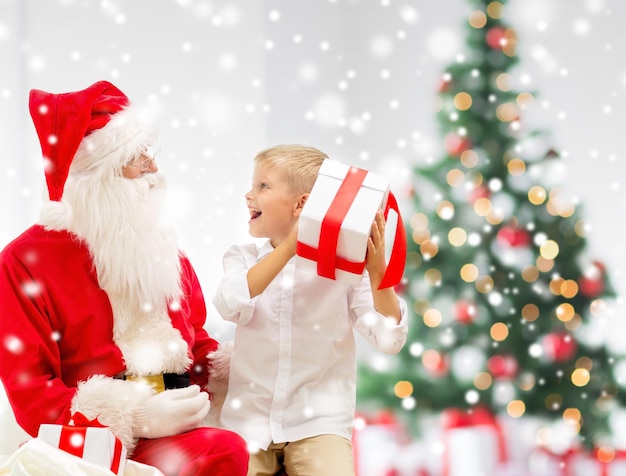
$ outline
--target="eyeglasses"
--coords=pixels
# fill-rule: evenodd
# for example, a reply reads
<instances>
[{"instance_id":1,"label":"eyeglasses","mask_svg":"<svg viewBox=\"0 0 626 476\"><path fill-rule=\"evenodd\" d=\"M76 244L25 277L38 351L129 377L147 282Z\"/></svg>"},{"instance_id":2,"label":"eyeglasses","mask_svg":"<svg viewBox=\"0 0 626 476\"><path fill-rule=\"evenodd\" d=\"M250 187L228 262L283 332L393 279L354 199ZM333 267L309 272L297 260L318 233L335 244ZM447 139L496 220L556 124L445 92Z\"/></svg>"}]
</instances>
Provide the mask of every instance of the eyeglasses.
<instances>
[{"instance_id":1,"label":"eyeglasses","mask_svg":"<svg viewBox=\"0 0 626 476\"><path fill-rule=\"evenodd\" d=\"M148 146L141 154L138 158L129 163L128 166L134 167L138 168L141 172L147 172L151 167L152 163L157 157L160 151L160 148L151 146Z\"/></svg>"}]
</instances>

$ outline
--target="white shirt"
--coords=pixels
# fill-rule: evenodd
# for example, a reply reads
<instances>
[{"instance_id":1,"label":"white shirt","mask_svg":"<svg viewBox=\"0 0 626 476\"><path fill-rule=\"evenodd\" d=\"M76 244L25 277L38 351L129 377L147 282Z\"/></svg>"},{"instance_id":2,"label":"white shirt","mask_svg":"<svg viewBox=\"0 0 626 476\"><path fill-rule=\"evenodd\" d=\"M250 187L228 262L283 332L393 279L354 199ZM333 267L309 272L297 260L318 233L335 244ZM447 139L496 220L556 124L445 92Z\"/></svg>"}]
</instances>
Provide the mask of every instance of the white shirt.
<instances>
[{"instance_id":1,"label":"white shirt","mask_svg":"<svg viewBox=\"0 0 626 476\"><path fill-rule=\"evenodd\" d=\"M351 440L356 398L356 356L353 327L379 350L391 354L399 352L406 341L408 321L406 303L399 297L402 317L399 324L375 311L367 271L358 287L321 277L295 267L295 257L291 259L263 293L251 300L247 283L247 270L273 250L269 240L263 245L233 245L223 257L224 275L212 301L223 319L237 324L230 370L228 393L221 411L221 424L245 438L248 444L266 450L271 442L279 443L293 441L322 434L336 434Z\"/></svg>"}]
</instances>

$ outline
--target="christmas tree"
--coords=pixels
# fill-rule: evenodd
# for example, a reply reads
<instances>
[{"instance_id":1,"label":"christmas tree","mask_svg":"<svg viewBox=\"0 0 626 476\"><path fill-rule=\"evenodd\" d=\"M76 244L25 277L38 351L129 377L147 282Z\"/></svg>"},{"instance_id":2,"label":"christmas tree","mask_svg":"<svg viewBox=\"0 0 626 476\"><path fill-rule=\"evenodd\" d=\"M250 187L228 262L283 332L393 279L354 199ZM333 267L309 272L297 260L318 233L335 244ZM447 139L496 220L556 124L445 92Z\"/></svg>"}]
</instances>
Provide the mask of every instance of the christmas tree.
<instances>
[{"instance_id":1,"label":"christmas tree","mask_svg":"<svg viewBox=\"0 0 626 476\"><path fill-rule=\"evenodd\" d=\"M545 131L529 130L521 116L536 97L533 91L515 91L512 70L518 64L516 31L503 21L505 1L472 0L467 25L467 51L444 71L438 94L438 117L442 134L442 157L414 170L414 212L405 217L409 247L403 292L412 314L407 344L398 356L362 362L360 370L358 400L362 409L372 405L395 410L411 423L421 413L438 412L448 408L470 409L480 406L511 417L538 416L548 421L563 420L574 426L582 443L592 446L608 433L607 419L611 409L624 400L612 371L612 359L601 341L587 338L595 321L600 319L614 293L604 265L590 257L581 210L558 181L563 160L549 144Z\"/></svg>"}]
</instances>

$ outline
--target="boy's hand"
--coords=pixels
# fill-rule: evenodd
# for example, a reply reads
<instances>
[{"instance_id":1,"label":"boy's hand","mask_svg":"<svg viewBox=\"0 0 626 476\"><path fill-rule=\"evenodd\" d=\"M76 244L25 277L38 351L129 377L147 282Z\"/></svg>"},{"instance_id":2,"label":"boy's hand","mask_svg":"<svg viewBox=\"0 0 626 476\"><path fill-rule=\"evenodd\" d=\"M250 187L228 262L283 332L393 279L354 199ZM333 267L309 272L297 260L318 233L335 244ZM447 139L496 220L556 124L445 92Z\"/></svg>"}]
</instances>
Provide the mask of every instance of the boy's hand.
<instances>
[{"instance_id":1,"label":"boy's hand","mask_svg":"<svg viewBox=\"0 0 626 476\"><path fill-rule=\"evenodd\" d=\"M392 319L399 324L401 317L401 313L397 295L392 287L388 287L381 290L379 286L382 281L387 268L385 249L385 222L382 210L378 210L372 226L372 232L368 242L368 247L365 265L369 275L375 309L380 313L387 317Z\"/></svg>"},{"instance_id":2,"label":"boy's hand","mask_svg":"<svg viewBox=\"0 0 626 476\"><path fill-rule=\"evenodd\" d=\"M368 240L366 262L365 266L369 274L371 283L373 288L377 288L380 283L381 283L386 270L385 241L385 221L382 211L379 209L376 214L375 220L372 225L372 230L371 235Z\"/></svg>"}]
</instances>

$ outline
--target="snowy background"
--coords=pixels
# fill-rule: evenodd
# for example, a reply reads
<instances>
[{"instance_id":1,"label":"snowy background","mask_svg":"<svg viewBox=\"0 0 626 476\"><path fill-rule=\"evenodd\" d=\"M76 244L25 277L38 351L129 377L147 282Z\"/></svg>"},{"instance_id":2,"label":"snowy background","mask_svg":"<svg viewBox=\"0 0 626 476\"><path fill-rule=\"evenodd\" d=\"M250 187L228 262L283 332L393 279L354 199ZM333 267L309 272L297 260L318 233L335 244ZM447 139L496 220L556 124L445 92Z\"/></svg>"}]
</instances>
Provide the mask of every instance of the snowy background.
<instances>
[{"instance_id":1,"label":"snowy background","mask_svg":"<svg viewBox=\"0 0 626 476\"><path fill-rule=\"evenodd\" d=\"M210 306L210 298L221 276L221 256L231 243L249 241L244 195L250 184L252 159L259 150L280 143L313 144L338 160L391 176L393 189L408 214L412 209L406 198L412 166L439 155L441 148L435 114L435 95L443 68L464 51L465 21L471 6L466 0L75 0L0 0L0 224L0 248L36 220L45 188L39 146L26 106L31 87L57 92L80 90L100 79L111 80L133 100L157 108L162 152L158 165L169 177L172 207L181 241L196 267L209 303L209 331L218 339L229 339L232 331ZM519 33L520 65L514 72L517 88L536 91L539 101L522 119L529 128L541 128L551 132L550 146L563 151L566 168L562 183L581 203L589 225L590 253L607 263L610 276L620 295L626 295L625 211L626 203L625 115L626 111L625 1L621 0L510 0L505 18ZM6 422L10 417L0 403L0 453L22 438Z\"/></svg>"},{"instance_id":2,"label":"snowy background","mask_svg":"<svg viewBox=\"0 0 626 476\"><path fill-rule=\"evenodd\" d=\"M152 105L158 112L161 153L159 167L167 173L180 240L197 268L209 305L209 330L220 340L231 333L209 303L220 275L222 254L231 243L247 241L247 212L243 197L250 183L252 159L258 150L280 143L304 143L316 146L336 159L390 176L393 189L408 214L412 206L406 199L412 166L440 154L440 139L435 118L435 94L443 68L464 51L465 21L471 5L465 0L100 0L0 0L0 149L0 248L37 219L44 185L39 145L27 109L28 92L32 87L57 92L79 90L102 78L112 81L135 102ZM539 94L535 105L522 119L528 127L548 130L552 137L549 145L564 152L566 168L563 185L579 199L590 227L589 242L593 255L607 263L611 279L620 293L626 295L626 256L622 221L626 218L626 159L624 149L626 100L625 1L619 0L509 0L505 18L519 34L520 65L514 72L518 90L529 89Z\"/></svg>"}]
</instances>

